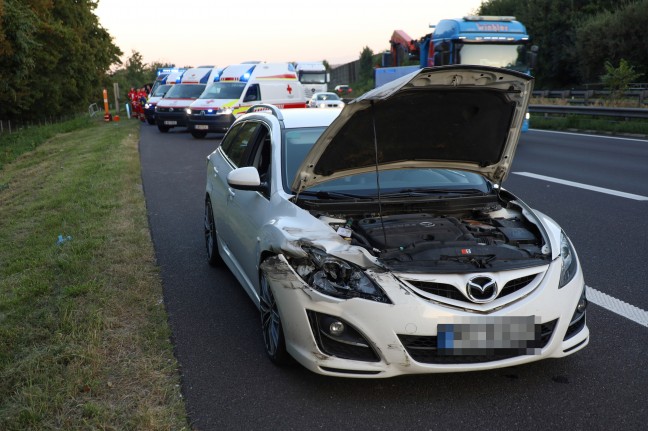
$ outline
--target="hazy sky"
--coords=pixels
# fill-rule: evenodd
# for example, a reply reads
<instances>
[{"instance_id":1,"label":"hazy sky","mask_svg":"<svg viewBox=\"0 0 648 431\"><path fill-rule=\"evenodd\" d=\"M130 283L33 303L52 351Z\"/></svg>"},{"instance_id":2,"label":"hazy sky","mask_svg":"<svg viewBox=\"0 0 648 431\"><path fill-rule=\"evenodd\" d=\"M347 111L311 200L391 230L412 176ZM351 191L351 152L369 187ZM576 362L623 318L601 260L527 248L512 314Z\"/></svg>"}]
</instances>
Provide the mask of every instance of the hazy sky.
<instances>
[{"instance_id":1,"label":"hazy sky","mask_svg":"<svg viewBox=\"0 0 648 431\"><path fill-rule=\"evenodd\" d=\"M317 61L326 60L331 64L340 64L356 60L366 45L375 53L389 49L389 40L394 30L404 30L413 40L429 33L429 24L434 24L443 18L461 17L472 13L481 5L481 0L391 0L318 0L239 0L233 1L207 0L101 0L95 12L101 24L113 36L113 41L124 53L123 61L135 50L141 53L146 63L158 61L172 63L178 66L195 66L209 64L224 66L245 61Z\"/></svg>"}]
</instances>

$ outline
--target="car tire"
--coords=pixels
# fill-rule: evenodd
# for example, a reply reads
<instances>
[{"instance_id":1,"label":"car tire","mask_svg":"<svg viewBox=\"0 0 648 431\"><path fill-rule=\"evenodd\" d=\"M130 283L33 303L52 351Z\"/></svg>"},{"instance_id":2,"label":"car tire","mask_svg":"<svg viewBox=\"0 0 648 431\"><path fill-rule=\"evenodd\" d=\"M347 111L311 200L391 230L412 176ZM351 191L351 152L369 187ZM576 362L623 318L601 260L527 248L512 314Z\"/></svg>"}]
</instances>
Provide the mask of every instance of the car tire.
<instances>
[{"instance_id":1,"label":"car tire","mask_svg":"<svg viewBox=\"0 0 648 431\"><path fill-rule=\"evenodd\" d=\"M260 303L261 325L262 332L266 353L271 361L278 366L283 366L290 365L293 361L286 349L284 334L280 316L275 298L264 274L261 271L260 278Z\"/></svg>"},{"instance_id":2,"label":"car tire","mask_svg":"<svg viewBox=\"0 0 648 431\"><path fill-rule=\"evenodd\" d=\"M148 118L147 121L149 125L155 125L156 123L156 121L154 119Z\"/></svg>"},{"instance_id":3,"label":"car tire","mask_svg":"<svg viewBox=\"0 0 648 431\"><path fill-rule=\"evenodd\" d=\"M169 126L165 126L160 124L157 124L158 130L163 133L167 133L168 132L170 128Z\"/></svg>"},{"instance_id":4,"label":"car tire","mask_svg":"<svg viewBox=\"0 0 648 431\"><path fill-rule=\"evenodd\" d=\"M213 210L209 197L207 197L205 201L204 228L204 232L207 252L208 262L211 266L221 266L223 262L218 249L218 241Z\"/></svg>"},{"instance_id":5,"label":"car tire","mask_svg":"<svg viewBox=\"0 0 648 431\"><path fill-rule=\"evenodd\" d=\"M198 139L204 139L207 134L207 132L203 131L198 131L192 130L191 133L192 137Z\"/></svg>"}]
</instances>

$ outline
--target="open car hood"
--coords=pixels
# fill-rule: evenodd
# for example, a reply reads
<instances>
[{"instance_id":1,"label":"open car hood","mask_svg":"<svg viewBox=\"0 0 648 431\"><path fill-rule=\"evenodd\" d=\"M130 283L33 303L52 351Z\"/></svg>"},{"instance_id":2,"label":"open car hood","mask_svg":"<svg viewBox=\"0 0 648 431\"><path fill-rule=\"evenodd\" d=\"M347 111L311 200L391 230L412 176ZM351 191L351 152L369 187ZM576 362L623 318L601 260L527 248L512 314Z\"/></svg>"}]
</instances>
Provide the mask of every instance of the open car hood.
<instances>
[{"instance_id":1,"label":"open car hood","mask_svg":"<svg viewBox=\"0 0 648 431\"><path fill-rule=\"evenodd\" d=\"M348 104L320 137L303 161L292 184L292 191L296 193L323 182L350 175L379 170L428 167L458 169L481 174L496 184L501 184L509 172L532 90L533 78L525 74L505 69L467 65L421 69L366 93Z\"/></svg>"}]
</instances>

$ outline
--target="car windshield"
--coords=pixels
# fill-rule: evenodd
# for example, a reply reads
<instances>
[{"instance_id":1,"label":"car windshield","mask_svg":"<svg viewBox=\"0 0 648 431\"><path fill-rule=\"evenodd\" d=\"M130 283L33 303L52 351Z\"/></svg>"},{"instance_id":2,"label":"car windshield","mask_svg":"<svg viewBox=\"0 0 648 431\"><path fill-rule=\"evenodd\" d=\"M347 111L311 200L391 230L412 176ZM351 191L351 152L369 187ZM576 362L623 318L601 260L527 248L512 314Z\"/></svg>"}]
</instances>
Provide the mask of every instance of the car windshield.
<instances>
[{"instance_id":1,"label":"car windshield","mask_svg":"<svg viewBox=\"0 0 648 431\"><path fill-rule=\"evenodd\" d=\"M196 99L203 92L205 88L205 84L177 84L172 86L166 94L165 98L189 98Z\"/></svg>"},{"instance_id":2,"label":"car windshield","mask_svg":"<svg viewBox=\"0 0 648 431\"><path fill-rule=\"evenodd\" d=\"M173 86L169 84L165 84L157 87L155 91L153 92L152 96L155 97L164 97L164 96L169 90L169 89Z\"/></svg>"},{"instance_id":3,"label":"car windshield","mask_svg":"<svg viewBox=\"0 0 648 431\"><path fill-rule=\"evenodd\" d=\"M311 72L301 71L299 80L305 84L326 84L326 72Z\"/></svg>"},{"instance_id":4,"label":"car windshield","mask_svg":"<svg viewBox=\"0 0 648 431\"><path fill-rule=\"evenodd\" d=\"M247 83L236 82L234 83L218 82L213 84L208 88L204 92L200 97L200 99L239 99Z\"/></svg>"},{"instance_id":5,"label":"car windshield","mask_svg":"<svg viewBox=\"0 0 648 431\"><path fill-rule=\"evenodd\" d=\"M316 96L317 100L340 100L338 96L336 94L332 93L321 93Z\"/></svg>"},{"instance_id":6,"label":"car windshield","mask_svg":"<svg viewBox=\"0 0 648 431\"><path fill-rule=\"evenodd\" d=\"M410 168L412 169L383 170L379 172L381 194L394 196L401 195L409 196L413 195L436 193L462 193L467 191L471 192L486 193L490 190L490 185L481 175L458 170L427 168ZM283 165L282 164L284 189L286 193L292 193L290 188L300 165L325 128L304 128L302 129L289 129L284 132ZM317 193L331 194L340 193L351 195L373 197L377 195L376 172L371 172L348 176L319 184L306 190L304 194Z\"/></svg>"},{"instance_id":7,"label":"car windshield","mask_svg":"<svg viewBox=\"0 0 648 431\"><path fill-rule=\"evenodd\" d=\"M526 46L519 44L501 44L465 43L459 50L460 64L467 64L500 67L506 68L518 71L527 72L529 68Z\"/></svg>"}]
</instances>

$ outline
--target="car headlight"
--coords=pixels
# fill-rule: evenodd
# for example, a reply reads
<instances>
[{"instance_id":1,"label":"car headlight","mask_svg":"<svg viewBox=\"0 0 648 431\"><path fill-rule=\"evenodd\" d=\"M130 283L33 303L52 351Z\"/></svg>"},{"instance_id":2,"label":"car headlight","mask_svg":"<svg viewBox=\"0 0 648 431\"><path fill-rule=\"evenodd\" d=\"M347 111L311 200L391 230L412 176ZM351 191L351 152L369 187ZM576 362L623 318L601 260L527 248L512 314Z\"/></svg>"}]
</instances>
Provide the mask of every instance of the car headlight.
<instances>
[{"instance_id":1,"label":"car headlight","mask_svg":"<svg viewBox=\"0 0 648 431\"><path fill-rule=\"evenodd\" d=\"M575 252L569 240L563 231L561 232L560 247L560 252L562 263L559 286L561 288L571 281L574 277L577 270L578 264Z\"/></svg>"},{"instance_id":2,"label":"car headlight","mask_svg":"<svg viewBox=\"0 0 648 431\"><path fill-rule=\"evenodd\" d=\"M149 109L151 106L151 104L147 103L144 105L145 109Z\"/></svg>"},{"instance_id":3,"label":"car headlight","mask_svg":"<svg viewBox=\"0 0 648 431\"><path fill-rule=\"evenodd\" d=\"M234 111L230 108L223 108L220 110L220 114L227 115L233 114L231 113Z\"/></svg>"},{"instance_id":4,"label":"car headlight","mask_svg":"<svg viewBox=\"0 0 648 431\"><path fill-rule=\"evenodd\" d=\"M191 115L191 110L190 108L186 108L185 111L185 112L187 115Z\"/></svg>"},{"instance_id":5,"label":"car headlight","mask_svg":"<svg viewBox=\"0 0 648 431\"><path fill-rule=\"evenodd\" d=\"M300 277L314 289L323 294L343 299L360 298L383 303L392 303L384 292L359 266L330 255L319 249L312 247L303 247L304 251L308 254L308 258L291 261L291 264Z\"/></svg>"}]
</instances>

